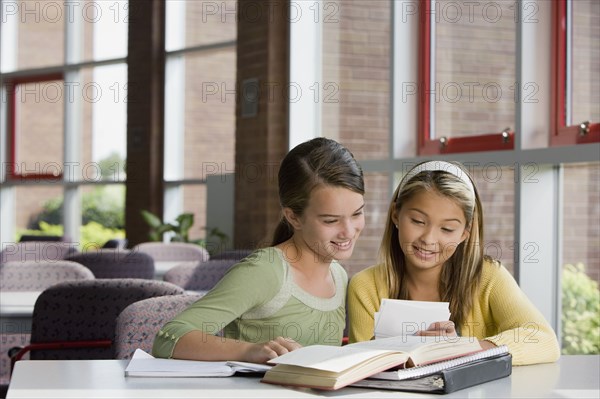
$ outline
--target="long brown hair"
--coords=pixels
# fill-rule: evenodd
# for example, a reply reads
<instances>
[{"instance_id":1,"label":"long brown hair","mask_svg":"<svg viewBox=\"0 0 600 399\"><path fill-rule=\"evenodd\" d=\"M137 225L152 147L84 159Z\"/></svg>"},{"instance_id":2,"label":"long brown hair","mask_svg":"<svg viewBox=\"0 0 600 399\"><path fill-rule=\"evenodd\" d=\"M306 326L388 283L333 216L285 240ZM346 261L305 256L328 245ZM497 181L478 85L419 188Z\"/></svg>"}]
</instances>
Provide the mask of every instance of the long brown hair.
<instances>
[{"instance_id":1,"label":"long brown hair","mask_svg":"<svg viewBox=\"0 0 600 399\"><path fill-rule=\"evenodd\" d=\"M457 326L462 325L473 306L474 297L478 289L484 259L483 250L483 213L478 191L465 170L457 164L451 163L466 175L462 179L446 169L421 171L400 184L395 191L388 210L387 221L380 249L380 259L385 268L390 298L401 299L410 299L405 279L406 269L405 257L399 243L398 230L393 223L392 216L401 209L403 203L422 191L434 191L451 199L463 210L469 235L467 239L457 246L456 251L443 267L438 289L441 300L450 303L451 318ZM464 179L469 179L466 183Z\"/></svg>"},{"instance_id":2,"label":"long brown hair","mask_svg":"<svg viewBox=\"0 0 600 399\"><path fill-rule=\"evenodd\" d=\"M278 176L280 206L289 208L298 216L302 215L308 204L311 192L320 185L327 185L346 188L354 192L364 195L364 181L362 169L350 151L337 142L331 139L319 137L300 144L291 150L282 161ZM281 243L292 237L294 231L283 215L274 233L272 242L273 246Z\"/></svg>"}]
</instances>

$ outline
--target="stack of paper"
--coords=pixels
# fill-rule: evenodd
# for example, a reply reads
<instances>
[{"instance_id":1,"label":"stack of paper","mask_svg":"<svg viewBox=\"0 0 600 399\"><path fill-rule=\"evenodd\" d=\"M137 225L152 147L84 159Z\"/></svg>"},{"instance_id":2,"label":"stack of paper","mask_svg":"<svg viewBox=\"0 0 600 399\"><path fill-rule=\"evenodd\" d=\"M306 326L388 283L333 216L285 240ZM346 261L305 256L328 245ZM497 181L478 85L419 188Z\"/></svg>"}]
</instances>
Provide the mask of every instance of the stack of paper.
<instances>
[{"instance_id":1,"label":"stack of paper","mask_svg":"<svg viewBox=\"0 0 600 399\"><path fill-rule=\"evenodd\" d=\"M376 339L404 335L411 335L420 330L425 330L434 322L447 321L450 319L449 302L431 302L408 300L382 299L379 312L375 312L375 329L374 334Z\"/></svg>"},{"instance_id":2,"label":"stack of paper","mask_svg":"<svg viewBox=\"0 0 600 399\"><path fill-rule=\"evenodd\" d=\"M163 359L155 358L142 350L137 349L125 370L125 376L130 377L225 377L234 375L236 373L264 373L272 367L268 365L240 362L197 361L189 360Z\"/></svg>"}]
</instances>

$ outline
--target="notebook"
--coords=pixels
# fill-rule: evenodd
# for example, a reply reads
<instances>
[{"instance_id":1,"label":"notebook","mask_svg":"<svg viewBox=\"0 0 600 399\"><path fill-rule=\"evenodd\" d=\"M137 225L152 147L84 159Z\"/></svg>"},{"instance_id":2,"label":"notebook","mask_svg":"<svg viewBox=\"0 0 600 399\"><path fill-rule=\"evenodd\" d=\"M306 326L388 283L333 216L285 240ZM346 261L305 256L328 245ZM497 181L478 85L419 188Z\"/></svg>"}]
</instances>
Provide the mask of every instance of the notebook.
<instances>
[{"instance_id":1,"label":"notebook","mask_svg":"<svg viewBox=\"0 0 600 399\"><path fill-rule=\"evenodd\" d=\"M439 394L445 394L509 376L512 371L512 357L505 346L501 346L473 355L416 368L382 372L369 378L357 382L351 385L355 387L417 392L425 392Z\"/></svg>"}]
</instances>

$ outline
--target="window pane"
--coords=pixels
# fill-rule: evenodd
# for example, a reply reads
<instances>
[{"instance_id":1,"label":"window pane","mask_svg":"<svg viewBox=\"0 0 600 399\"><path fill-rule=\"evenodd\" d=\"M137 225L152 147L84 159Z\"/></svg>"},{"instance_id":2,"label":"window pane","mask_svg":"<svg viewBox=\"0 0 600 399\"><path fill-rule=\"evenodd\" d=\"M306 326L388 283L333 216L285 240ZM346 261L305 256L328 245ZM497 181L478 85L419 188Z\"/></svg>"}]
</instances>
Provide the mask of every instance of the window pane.
<instances>
[{"instance_id":1,"label":"window pane","mask_svg":"<svg viewBox=\"0 0 600 399\"><path fill-rule=\"evenodd\" d=\"M376 159L388 156L390 143L390 107L391 13L391 1L329 1L322 4L323 52L322 82L317 82L322 108L322 131L324 136L340 140L349 147L358 159Z\"/></svg>"},{"instance_id":2,"label":"window pane","mask_svg":"<svg viewBox=\"0 0 600 399\"><path fill-rule=\"evenodd\" d=\"M82 105L81 131L82 153L81 180L86 181L121 181L125 180L124 166L126 158L126 122L127 100L127 67L124 63L93 68L86 68L81 71L80 82L73 83L74 91Z\"/></svg>"},{"instance_id":3,"label":"window pane","mask_svg":"<svg viewBox=\"0 0 600 399\"><path fill-rule=\"evenodd\" d=\"M600 45L600 26L598 22L600 18L600 2L596 0L578 0L571 2L573 15L572 36L571 44L572 48L572 103L571 107L572 113L571 124L578 124L585 121L590 121L596 123L600 122L600 78Z\"/></svg>"},{"instance_id":4,"label":"window pane","mask_svg":"<svg viewBox=\"0 0 600 399\"><path fill-rule=\"evenodd\" d=\"M563 218L562 241L563 246L562 301L562 350L564 354L600 354L600 345L598 327L598 320L600 320L600 295L598 288L600 277L600 162L584 164L574 164L564 165L563 194Z\"/></svg>"},{"instance_id":5,"label":"window pane","mask_svg":"<svg viewBox=\"0 0 600 399\"><path fill-rule=\"evenodd\" d=\"M64 20L65 10L62 2L26 1L14 1L2 0L0 6L2 10L2 50L0 55L2 72L7 72L22 69L37 68L63 64L64 58Z\"/></svg>"},{"instance_id":6,"label":"window pane","mask_svg":"<svg viewBox=\"0 0 600 399\"><path fill-rule=\"evenodd\" d=\"M206 238L206 189L206 185L202 184L197 185L183 185L183 213L194 213L194 224L189 232L189 239L194 240Z\"/></svg>"},{"instance_id":7,"label":"window pane","mask_svg":"<svg viewBox=\"0 0 600 399\"><path fill-rule=\"evenodd\" d=\"M90 0L86 0L82 2L75 2L70 5L72 11L77 18L81 18L84 31L83 38L83 61L102 60L125 57L127 55L128 35L128 30L129 2L126 0L114 0L108 1Z\"/></svg>"},{"instance_id":8,"label":"window pane","mask_svg":"<svg viewBox=\"0 0 600 399\"><path fill-rule=\"evenodd\" d=\"M63 215L62 211L63 191L63 187L45 186L23 186L19 187L15 187L15 197L16 232L17 234L16 241L22 234L51 235L63 236ZM68 238L72 240L73 236Z\"/></svg>"},{"instance_id":9,"label":"window pane","mask_svg":"<svg viewBox=\"0 0 600 399\"><path fill-rule=\"evenodd\" d=\"M515 241L514 220L514 182L515 176L513 167L503 167L495 163L488 163L482 166L478 163L470 167L466 164L475 181L482 203L484 218L484 253L498 260L514 275L514 245ZM521 249L523 255L527 255L529 247L525 245Z\"/></svg>"},{"instance_id":10,"label":"window pane","mask_svg":"<svg viewBox=\"0 0 600 399\"><path fill-rule=\"evenodd\" d=\"M572 164L564 165L563 210L563 263L568 264L582 263L586 266L587 274L596 281L600 281L600 163L590 163L586 164Z\"/></svg>"},{"instance_id":11,"label":"window pane","mask_svg":"<svg viewBox=\"0 0 600 399\"><path fill-rule=\"evenodd\" d=\"M496 132L500 132L507 127L515 128L515 66L516 28L514 10L516 2L512 1L478 2L459 2L451 0L438 0L430 2L435 9L432 24L434 31L432 43L432 68L431 99L432 121L431 138L466 136ZM534 86L523 87L523 95L536 91Z\"/></svg>"},{"instance_id":12,"label":"window pane","mask_svg":"<svg viewBox=\"0 0 600 399\"><path fill-rule=\"evenodd\" d=\"M378 252L386 221L388 208L391 199L389 194L390 178L387 173L365 173L365 207L364 211L365 219L365 227L358 240L351 258L342 262L349 275L350 276L363 269L376 264L378 260Z\"/></svg>"},{"instance_id":13,"label":"window pane","mask_svg":"<svg viewBox=\"0 0 600 399\"><path fill-rule=\"evenodd\" d=\"M166 3L167 9L166 34L166 51L172 51L192 47L236 40L237 34L237 7L241 7L240 18L247 18L251 21L261 17L261 14L270 12L265 8L261 7L261 3L251 2L244 3L230 0L217 2L205 1L170 0Z\"/></svg>"},{"instance_id":14,"label":"window pane","mask_svg":"<svg viewBox=\"0 0 600 399\"><path fill-rule=\"evenodd\" d=\"M23 175L62 175L63 149L63 128L64 92L65 88L62 80L55 80L51 81L29 82L15 85L15 129L14 133L15 147L14 161L16 165L15 173Z\"/></svg>"},{"instance_id":15,"label":"window pane","mask_svg":"<svg viewBox=\"0 0 600 399\"><path fill-rule=\"evenodd\" d=\"M91 250L102 247L109 239L116 239L125 238L124 225L125 185L103 185L83 186L81 189L81 205L82 215L80 235L80 249L85 250Z\"/></svg>"},{"instance_id":16,"label":"window pane","mask_svg":"<svg viewBox=\"0 0 600 399\"><path fill-rule=\"evenodd\" d=\"M185 80L184 121L184 178L189 179L193 178L202 179L206 177L206 173L234 173L235 129L235 106L236 62L235 47L216 51L192 53L185 56ZM170 135L167 131L167 140Z\"/></svg>"}]
</instances>

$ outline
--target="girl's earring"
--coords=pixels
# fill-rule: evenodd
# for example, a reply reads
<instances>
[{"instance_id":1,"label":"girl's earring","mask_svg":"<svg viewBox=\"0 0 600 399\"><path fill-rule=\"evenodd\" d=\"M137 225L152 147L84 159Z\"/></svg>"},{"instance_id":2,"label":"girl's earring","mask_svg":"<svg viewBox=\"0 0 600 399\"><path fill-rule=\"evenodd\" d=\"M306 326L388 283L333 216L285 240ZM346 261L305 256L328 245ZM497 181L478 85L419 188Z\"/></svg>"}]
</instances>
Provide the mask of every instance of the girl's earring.
<instances>
[{"instance_id":1,"label":"girl's earring","mask_svg":"<svg viewBox=\"0 0 600 399\"><path fill-rule=\"evenodd\" d=\"M397 224L395 225L396 229L398 229L398 225Z\"/></svg>"}]
</instances>

